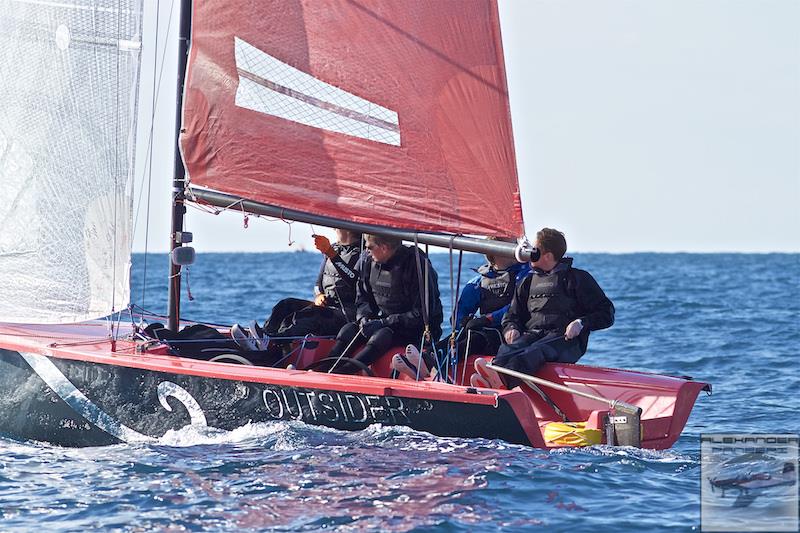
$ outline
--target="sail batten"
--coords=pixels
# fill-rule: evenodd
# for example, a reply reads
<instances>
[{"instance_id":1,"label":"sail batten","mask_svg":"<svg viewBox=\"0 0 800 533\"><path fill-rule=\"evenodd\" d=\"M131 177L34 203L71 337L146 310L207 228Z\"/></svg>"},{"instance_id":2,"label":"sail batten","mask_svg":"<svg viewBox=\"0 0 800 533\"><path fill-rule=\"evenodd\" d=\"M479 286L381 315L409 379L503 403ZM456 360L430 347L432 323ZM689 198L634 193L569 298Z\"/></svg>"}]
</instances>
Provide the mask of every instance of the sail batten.
<instances>
[{"instance_id":1,"label":"sail batten","mask_svg":"<svg viewBox=\"0 0 800 533\"><path fill-rule=\"evenodd\" d=\"M191 183L268 204L355 222L424 231L493 236L519 236L524 232L496 4L494 0L415 0L369 4L352 0L273 0L258 2L235 0L223 3L195 2L192 18L192 43L185 95L181 147Z\"/></svg>"}]
</instances>

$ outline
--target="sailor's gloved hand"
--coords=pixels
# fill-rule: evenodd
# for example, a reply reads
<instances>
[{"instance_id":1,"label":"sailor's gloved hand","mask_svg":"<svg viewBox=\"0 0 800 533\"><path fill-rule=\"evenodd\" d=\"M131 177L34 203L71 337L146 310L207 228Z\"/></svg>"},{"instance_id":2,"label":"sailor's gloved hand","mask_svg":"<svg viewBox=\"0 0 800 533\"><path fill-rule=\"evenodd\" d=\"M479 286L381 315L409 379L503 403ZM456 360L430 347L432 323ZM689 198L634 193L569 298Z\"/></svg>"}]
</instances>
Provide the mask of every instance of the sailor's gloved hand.
<instances>
[{"instance_id":1,"label":"sailor's gloved hand","mask_svg":"<svg viewBox=\"0 0 800 533\"><path fill-rule=\"evenodd\" d=\"M376 320L366 320L362 322L361 329L362 334L367 338L369 338L374 334L381 328L385 327L383 320L374 319Z\"/></svg>"},{"instance_id":2,"label":"sailor's gloved hand","mask_svg":"<svg viewBox=\"0 0 800 533\"><path fill-rule=\"evenodd\" d=\"M314 235L314 247L322 253L328 257L332 258L336 256L336 253L327 237L320 235Z\"/></svg>"},{"instance_id":3,"label":"sailor's gloved hand","mask_svg":"<svg viewBox=\"0 0 800 533\"><path fill-rule=\"evenodd\" d=\"M565 339L570 340L578 336L581 332L583 328L583 324L581 319L576 319L569 323L565 331Z\"/></svg>"},{"instance_id":4,"label":"sailor's gloved hand","mask_svg":"<svg viewBox=\"0 0 800 533\"><path fill-rule=\"evenodd\" d=\"M521 334L517 329L511 329L507 330L504 334L504 338L507 344L511 344L520 338Z\"/></svg>"},{"instance_id":5,"label":"sailor's gloved hand","mask_svg":"<svg viewBox=\"0 0 800 533\"><path fill-rule=\"evenodd\" d=\"M491 319L487 316L480 317L474 318L466 322L464 327L469 330L481 329L487 327L491 325Z\"/></svg>"},{"instance_id":6,"label":"sailor's gloved hand","mask_svg":"<svg viewBox=\"0 0 800 533\"><path fill-rule=\"evenodd\" d=\"M314 305L317 306L325 306L326 304L326 296L322 293L315 295L314 301Z\"/></svg>"}]
</instances>

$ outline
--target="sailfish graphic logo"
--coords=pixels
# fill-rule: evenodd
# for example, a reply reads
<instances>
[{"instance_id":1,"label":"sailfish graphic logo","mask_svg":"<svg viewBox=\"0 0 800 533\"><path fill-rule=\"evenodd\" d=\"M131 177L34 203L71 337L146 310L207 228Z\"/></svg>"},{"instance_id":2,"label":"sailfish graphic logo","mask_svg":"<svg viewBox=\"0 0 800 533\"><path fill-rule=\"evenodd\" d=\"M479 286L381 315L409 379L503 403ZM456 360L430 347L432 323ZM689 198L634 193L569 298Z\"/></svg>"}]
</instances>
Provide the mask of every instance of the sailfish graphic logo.
<instances>
[{"instance_id":1,"label":"sailfish graphic logo","mask_svg":"<svg viewBox=\"0 0 800 533\"><path fill-rule=\"evenodd\" d=\"M347 92L297 69L258 49L240 38L235 37L235 55L239 81L235 99L237 106L274 116L309 126L395 146L401 146L398 114L391 110Z\"/></svg>"},{"instance_id":2,"label":"sailfish graphic logo","mask_svg":"<svg viewBox=\"0 0 800 533\"><path fill-rule=\"evenodd\" d=\"M20 354L47 385L66 403L77 413L100 429L124 442L131 443L156 441L154 437L142 434L110 416L97 406L63 375L59 369L45 356L39 354L20 352ZM167 411L173 411L166 398L171 396L184 405L190 415L190 424L195 427L208 427L206 417L198 403L185 389L172 382L164 381L159 384L157 390L159 402Z\"/></svg>"}]
</instances>

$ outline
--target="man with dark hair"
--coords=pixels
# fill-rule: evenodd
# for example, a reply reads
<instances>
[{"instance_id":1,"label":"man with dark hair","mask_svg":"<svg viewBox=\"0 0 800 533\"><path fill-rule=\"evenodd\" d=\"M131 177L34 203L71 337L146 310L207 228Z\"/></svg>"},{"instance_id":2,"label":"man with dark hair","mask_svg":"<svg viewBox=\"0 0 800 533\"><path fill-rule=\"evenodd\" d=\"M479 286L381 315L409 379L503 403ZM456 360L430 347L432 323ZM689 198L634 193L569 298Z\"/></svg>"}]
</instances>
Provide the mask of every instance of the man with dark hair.
<instances>
[{"instance_id":1,"label":"man with dark hair","mask_svg":"<svg viewBox=\"0 0 800 533\"><path fill-rule=\"evenodd\" d=\"M573 258L565 257L567 246L563 233L551 228L544 228L537 233L535 246L540 252L539 258L531 262L532 272L517 287L508 310L502 321L504 339L507 344L500 347L493 364L532 375L546 362L559 362L574 363L587 351L589 332L609 328L614 322L614 306L589 272L572 267ZM517 380L510 379L486 368L486 362L482 359L475 362L480 377L478 384L495 387L515 385Z\"/></svg>"},{"instance_id":2,"label":"man with dark hair","mask_svg":"<svg viewBox=\"0 0 800 533\"><path fill-rule=\"evenodd\" d=\"M361 257L358 265L359 275L356 297L356 321L348 323L340 330L329 357L350 357L366 365L370 365L394 345L419 344L426 324L426 316L432 342L440 337L443 312L439 295L437 275L425 254L415 247L403 246L400 239L376 235L365 235L367 254ZM359 369L346 362L339 362L333 372L355 372ZM428 280L427 295L424 286L426 271ZM420 280L419 269L423 275Z\"/></svg>"}]
</instances>

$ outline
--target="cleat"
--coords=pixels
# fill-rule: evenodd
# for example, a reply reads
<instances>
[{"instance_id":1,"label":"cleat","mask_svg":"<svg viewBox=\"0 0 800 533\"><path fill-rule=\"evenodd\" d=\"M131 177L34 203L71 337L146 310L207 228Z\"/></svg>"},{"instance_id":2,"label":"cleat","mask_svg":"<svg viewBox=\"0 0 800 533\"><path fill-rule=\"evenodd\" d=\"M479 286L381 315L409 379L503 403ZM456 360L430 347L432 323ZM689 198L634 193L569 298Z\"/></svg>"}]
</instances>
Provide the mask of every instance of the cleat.
<instances>
[{"instance_id":1,"label":"cleat","mask_svg":"<svg viewBox=\"0 0 800 533\"><path fill-rule=\"evenodd\" d=\"M258 346L255 340L249 336L239 324L234 324L230 329L231 336L237 345L245 351L258 351Z\"/></svg>"},{"instance_id":2,"label":"cleat","mask_svg":"<svg viewBox=\"0 0 800 533\"><path fill-rule=\"evenodd\" d=\"M507 389L499 374L495 371L487 368L487 361L481 357L475 360L474 366L477 372L483 380L489 384L489 388L498 389Z\"/></svg>"},{"instance_id":3,"label":"cleat","mask_svg":"<svg viewBox=\"0 0 800 533\"><path fill-rule=\"evenodd\" d=\"M291 364L289 364L288 366L287 364L286 370L296 370L296 369L295 365Z\"/></svg>"}]
</instances>

